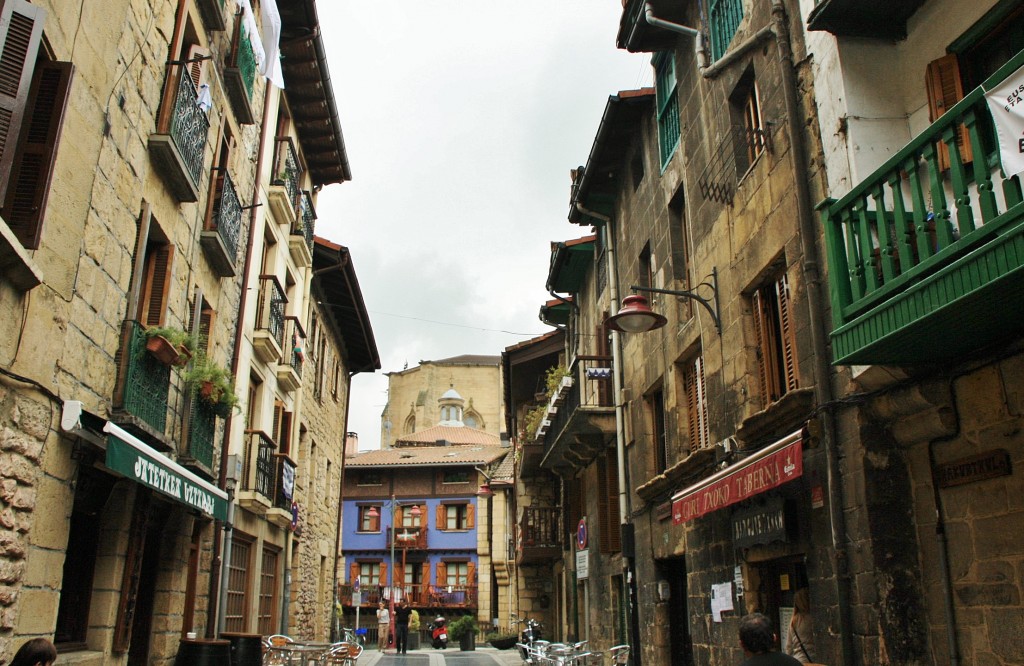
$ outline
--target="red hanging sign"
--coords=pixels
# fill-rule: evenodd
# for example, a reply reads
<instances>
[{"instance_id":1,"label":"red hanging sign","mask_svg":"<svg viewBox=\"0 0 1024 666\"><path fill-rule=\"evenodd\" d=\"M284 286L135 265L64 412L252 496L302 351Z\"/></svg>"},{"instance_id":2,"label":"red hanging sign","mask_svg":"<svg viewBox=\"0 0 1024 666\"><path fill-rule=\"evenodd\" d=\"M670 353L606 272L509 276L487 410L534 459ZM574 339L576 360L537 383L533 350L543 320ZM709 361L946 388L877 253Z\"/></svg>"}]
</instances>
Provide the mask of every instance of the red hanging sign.
<instances>
[{"instance_id":1,"label":"red hanging sign","mask_svg":"<svg viewBox=\"0 0 1024 666\"><path fill-rule=\"evenodd\" d=\"M741 501L802 476L802 439L798 437L792 442L762 457L752 456L724 470L724 474L709 483L697 485L688 489L674 499L672 504L673 524L680 524Z\"/></svg>"}]
</instances>

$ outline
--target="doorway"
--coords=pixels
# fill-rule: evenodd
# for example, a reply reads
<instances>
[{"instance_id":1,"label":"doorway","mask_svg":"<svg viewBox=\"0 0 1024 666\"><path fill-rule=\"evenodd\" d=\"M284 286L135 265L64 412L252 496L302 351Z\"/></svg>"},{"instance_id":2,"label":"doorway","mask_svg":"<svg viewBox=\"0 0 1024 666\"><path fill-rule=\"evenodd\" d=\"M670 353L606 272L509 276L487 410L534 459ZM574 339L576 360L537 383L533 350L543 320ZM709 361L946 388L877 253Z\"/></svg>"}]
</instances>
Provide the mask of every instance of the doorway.
<instances>
[{"instance_id":1,"label":"doorway","mask_svg":"<svg viewBox=\"0 0 1024 666\"><path fill-rule=\"evenodd\" d=\"M667 593L667 610L670 645L670 666L693 666L692 641L688 623L687 592L687 570L684 555L656 561L659 584L658 594L662 598Z\"/></svg>"}]
</instances>

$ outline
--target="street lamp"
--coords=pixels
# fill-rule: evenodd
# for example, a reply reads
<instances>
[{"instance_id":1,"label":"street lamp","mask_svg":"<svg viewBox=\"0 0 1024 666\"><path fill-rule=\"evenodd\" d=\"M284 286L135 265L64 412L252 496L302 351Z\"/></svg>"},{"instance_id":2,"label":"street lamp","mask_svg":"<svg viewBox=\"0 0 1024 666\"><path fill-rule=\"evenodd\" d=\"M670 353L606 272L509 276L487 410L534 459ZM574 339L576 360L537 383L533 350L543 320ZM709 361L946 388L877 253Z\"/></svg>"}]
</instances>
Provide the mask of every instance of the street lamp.
<instances>
[{"instance_id":1,"label":"street lamp","mask_svg":"<svg viewBox=\"0 0 1024 666\"><path fill-rule=\"evenodd\" d=\"M395 495L391 495L390 503L392 520L390 527L391 531L390 556L390 563L388 580L389 596L389 634L394 637L395 627L395 610L394 606L395 596L394 576L395 568L395 543L398 537L397 522L396 516L399 508L404 505L397 504ZM410 514L414 517L419 517L422 513L418 504L412 504ZM402 553L403 579L405 568L408 545L404 545ZM372 517L379 517L380 513L375 507L371 507L367 514ZM403 582L403 595L404 593L404 579Z\"/></svg>"},{"instance_id":2,"label":"street lamp","mask_svg":"<svg viewBox=\"0 0 1024 666\"><path fill-rule=\"evenodd\" d=\"M651 310L645 297L637 294L624 297L621 308L618 313L606 319L606 327L621 332L634 333L645 332L666 326L667 319L662 315ZM692 290L672 290L634 286L629 287L633 291L666 294L690 299L696 301L708 311L720 335L721 333L721 322L719 307L717 269L713 268L712 273ZM711 298L705 298L695 292L702 287L710 289L712 293Z\"/></svg>"}]
</instances>

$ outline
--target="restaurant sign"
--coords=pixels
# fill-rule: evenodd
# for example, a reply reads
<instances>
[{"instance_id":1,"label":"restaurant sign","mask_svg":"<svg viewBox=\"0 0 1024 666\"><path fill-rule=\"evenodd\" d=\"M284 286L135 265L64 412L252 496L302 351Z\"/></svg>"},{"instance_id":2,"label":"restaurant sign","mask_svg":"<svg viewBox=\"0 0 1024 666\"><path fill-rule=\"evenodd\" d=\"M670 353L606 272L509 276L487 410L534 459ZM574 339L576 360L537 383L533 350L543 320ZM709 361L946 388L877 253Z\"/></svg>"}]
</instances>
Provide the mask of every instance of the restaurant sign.
<instances>
[{"instance_id":1,"label":"restaurant sign","mask_svg":"<svg viewBox=\"0 0 1024 666\"><path fill-rule=\"evenodd\" d=\"M107 440L106 455L106 464L108 468L181 503L219 520L226 520L228 511L227 495L220 490L141 442L136 443L125 440L136 438L118 428L120 433L110 435ZM105 426L107 433L112 432Z\"/></svg>"},{"instance_id":2,"label":"restaurant sign","mask_svg":"<svg viewBox=\"0 0 1024 666\"><path fill-rule=\"evenodd\" d=\"M782 497L774 497L762 505L735 512L732 518L732 528L734 547L741 548L776 542L787 542L788 538L786 527L784 503Z\"/></svg>"},{"instance_id":3,"label":"restaurant sign","mask_svg":"<svg viewBox=\"0 0 1024 666\"><path fill-rule=\"evenodd\" d=\"M770 490L801 476L803 471L801 432L798 431L684 490L674 496L672 506L673 524L681 524Z\"/></svg>"}]
</instances>

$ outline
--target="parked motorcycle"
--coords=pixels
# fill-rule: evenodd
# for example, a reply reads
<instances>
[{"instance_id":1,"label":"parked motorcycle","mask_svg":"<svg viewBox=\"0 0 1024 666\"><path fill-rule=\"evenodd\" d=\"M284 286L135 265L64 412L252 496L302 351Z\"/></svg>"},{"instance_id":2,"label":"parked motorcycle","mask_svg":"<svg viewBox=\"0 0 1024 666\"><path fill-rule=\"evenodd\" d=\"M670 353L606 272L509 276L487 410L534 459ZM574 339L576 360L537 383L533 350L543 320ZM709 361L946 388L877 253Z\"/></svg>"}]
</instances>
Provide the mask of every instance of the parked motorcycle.
<instances>
[{"instance_id":1,"label":"parked motorcycle","mask_svg":"<svg viewBox=\"0 0 1024 666\"><path fill-rule=\"evenodd\" d=\"M532 664L536 663L536 649L538 641L543 642L542 638L541 623L535 619L518 620L526 625L521 634L521 642L517 644L521 657L526 664Z\"/></svg>"},{"instance_id":2,"label":"parked motorcycle","mask_svg":"<svg viewBox=\"0 0 1024 666\"><path fill-rule=\"evenodd\" d=\"M446 619L442 616L437 616L430 625L432 640L432 647L435 649L444 649L447 647L448 637Z\"/></svg>"}]
</instances>

